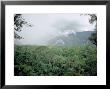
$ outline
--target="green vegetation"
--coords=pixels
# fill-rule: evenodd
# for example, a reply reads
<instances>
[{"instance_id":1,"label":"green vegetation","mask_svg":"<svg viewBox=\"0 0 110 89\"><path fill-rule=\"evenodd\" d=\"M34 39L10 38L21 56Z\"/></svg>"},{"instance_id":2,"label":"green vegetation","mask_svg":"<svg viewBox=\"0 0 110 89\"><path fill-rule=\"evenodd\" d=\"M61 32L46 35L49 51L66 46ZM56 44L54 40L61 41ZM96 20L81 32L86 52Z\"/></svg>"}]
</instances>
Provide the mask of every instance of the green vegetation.
<instances>
[{"instance_id":1,"label":"green vegetation","mask_svg":"<svg viewBox=\"0 0 110 89\"><path fill-rule=\"evenodd\" d=\"M14 70L15 76L96 76L97 74L97 55L96 46L92 45L84 45L80 46L71 47L57 46L15 46L14 57Z\"/></svg>"}]
</instances>

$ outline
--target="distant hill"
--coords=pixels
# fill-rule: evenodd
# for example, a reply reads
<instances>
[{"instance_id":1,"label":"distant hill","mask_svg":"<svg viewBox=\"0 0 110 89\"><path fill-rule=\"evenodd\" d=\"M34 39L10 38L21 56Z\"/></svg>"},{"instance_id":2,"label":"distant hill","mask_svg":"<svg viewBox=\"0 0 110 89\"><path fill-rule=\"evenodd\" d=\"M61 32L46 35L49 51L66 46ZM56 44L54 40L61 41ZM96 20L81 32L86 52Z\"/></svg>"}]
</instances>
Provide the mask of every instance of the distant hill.
<instances>
[{"instance_id":1,"label":"distant hill","mask_svg":"<svg viewBox=\"0 0 110 89\"><path fill-rule=\"evenodd\" d=\"M49 42L48 40L48 44L51 45L60 45L58 46L62 45L67 46L79 45L91 43L90 42L88 39L89 36L90 38L91 34L92 33L95 31L84 31L82 32L76 32L75 34L73 33L68 34L67 36L63 35L50 40Z\"/></svg>"}]
</instances>

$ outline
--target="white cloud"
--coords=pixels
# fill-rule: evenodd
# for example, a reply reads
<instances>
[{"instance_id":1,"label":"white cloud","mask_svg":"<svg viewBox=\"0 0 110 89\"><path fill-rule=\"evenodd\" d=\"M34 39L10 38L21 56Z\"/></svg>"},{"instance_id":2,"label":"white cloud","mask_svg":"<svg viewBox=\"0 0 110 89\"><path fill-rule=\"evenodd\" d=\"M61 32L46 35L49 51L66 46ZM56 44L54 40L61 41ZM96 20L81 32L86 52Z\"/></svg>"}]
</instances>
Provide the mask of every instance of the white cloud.
<instances>
[{"instance_id":1,"label":"white cloud","mask_svg":"<svg viewBox=\"0 0 110 89\"><path fill-rule=\"evenodd\" d=\"M21 40L16 40L16 43L25 44L30 44L45 45L47 41L53 38L54 38L59 35L63 34L67 36L67 34L73 33L74 34L79 31L89 31L93 30L94 26L89 23L88 20L89 17L87 16L80 16L80 14L61 14L55 13L57 14L23 14L23 18L33 25L33 27L25 27L22 29L24 30L19 33L19 34L25 38Z\"/></svg>"}]
</instances>

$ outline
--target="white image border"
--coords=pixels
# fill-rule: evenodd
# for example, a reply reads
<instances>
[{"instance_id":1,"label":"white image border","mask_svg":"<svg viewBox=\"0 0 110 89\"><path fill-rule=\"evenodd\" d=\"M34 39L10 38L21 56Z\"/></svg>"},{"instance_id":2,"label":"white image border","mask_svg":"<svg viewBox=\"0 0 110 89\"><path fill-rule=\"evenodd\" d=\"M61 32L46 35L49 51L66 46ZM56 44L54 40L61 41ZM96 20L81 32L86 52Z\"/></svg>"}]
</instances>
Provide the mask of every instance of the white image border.
<instances>
[{"instance_id":1,"label":"white image border","mask_svg":"<svg viewBox=\"0 0 110 89\"><path fill-rule=\"evenodd\" d=\"M8 85L106 85L106 5L6 5L5 8L5 45L5 84ZM97 15L97 76L14 76L14 25L13 27L14 21L14 14L19 14L21 13L25 13L31 14L36 13L90 13L88 14L96 13Z\"/></svg>"}]
</instances>

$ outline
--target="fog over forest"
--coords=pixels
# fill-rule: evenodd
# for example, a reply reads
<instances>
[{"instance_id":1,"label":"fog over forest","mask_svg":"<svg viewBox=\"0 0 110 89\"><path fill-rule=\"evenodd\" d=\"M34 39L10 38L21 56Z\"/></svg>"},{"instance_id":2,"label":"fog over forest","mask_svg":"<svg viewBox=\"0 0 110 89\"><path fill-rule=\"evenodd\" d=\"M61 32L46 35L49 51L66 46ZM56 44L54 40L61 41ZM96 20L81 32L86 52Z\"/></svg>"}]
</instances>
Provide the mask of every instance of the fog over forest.
<instances>
[{"instance_id":1,"label":"fog over forest","mask_svg":"<svg viewBox=\"0 0 110 89\"><path fill-rule=\"evenodd\" d=\"M17 32L18 34L24 38L25 39L15 39L15 44L22 45L47 45L49 41L59 37L61 36L64 37L68 37L70 34L77 35L77 32L92 31L94 31L95 26L94 24L90 24L89 22L89 18L91 18L87 15L75 14L70 13L72 14L58 14L60 13L53 14L50 13L46 14L22 14L22 16L28 23L32 24L32 27L28 27L24 25L24 27L23 27L21 32Z\"/></svg>"}]
</instances>

